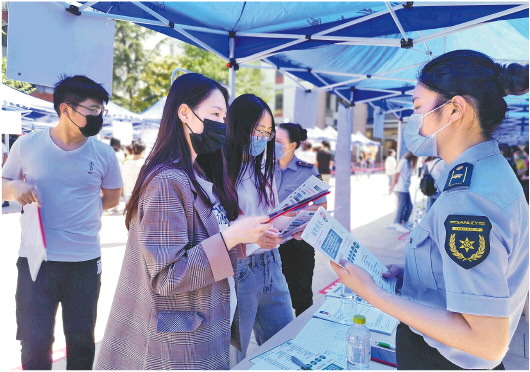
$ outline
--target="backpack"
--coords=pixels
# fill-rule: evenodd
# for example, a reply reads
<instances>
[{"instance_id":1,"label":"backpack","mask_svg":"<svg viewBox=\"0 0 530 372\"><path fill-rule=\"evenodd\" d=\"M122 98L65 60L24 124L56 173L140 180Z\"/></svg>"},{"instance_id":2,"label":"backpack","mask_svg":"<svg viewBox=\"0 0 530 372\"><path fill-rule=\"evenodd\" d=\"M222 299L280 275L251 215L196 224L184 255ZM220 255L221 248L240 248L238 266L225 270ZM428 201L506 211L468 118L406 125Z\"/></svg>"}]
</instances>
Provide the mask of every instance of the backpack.
<instances>
[{"instance_id":1,"label":"backpack","mask_svg":"<svg viewBox=\"0 0 530 372\"><path fill-rule=\"evenodd\" d=\"M427 166L425 166L425 170L423 175L420 181L420 189L423 194L427 196L431 196L437 193L437 188L436 188L434 179L430 173ZM438 159L431 169L432 170L440 160L441 159Z\"/></svg>"}]
</instances>

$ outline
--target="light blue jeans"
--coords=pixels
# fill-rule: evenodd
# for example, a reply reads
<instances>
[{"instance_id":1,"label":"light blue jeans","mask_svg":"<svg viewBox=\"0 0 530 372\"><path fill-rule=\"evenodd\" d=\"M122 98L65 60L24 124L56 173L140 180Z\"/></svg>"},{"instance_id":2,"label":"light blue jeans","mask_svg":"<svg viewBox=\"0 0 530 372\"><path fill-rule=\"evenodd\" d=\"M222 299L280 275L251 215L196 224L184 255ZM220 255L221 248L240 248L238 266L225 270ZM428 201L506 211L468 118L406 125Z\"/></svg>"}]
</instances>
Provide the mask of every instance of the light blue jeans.
<instances>
[{"instance_id":1,"label":"light blue jeans","mask_svg":"<svg viewBox=\"0 0 530 372\"><path fill-rule=\"evenodd\" d=\"M281 259L277 248L261 254L252 255L242 260L238 260L237 287L237 296L240 320L239 321L242 351L237 352L237 363L245 358L252 330L254 330L255 340L260 346L294 319L293 310L286 280L282 272Z\"/></svg>"}]
</instances>

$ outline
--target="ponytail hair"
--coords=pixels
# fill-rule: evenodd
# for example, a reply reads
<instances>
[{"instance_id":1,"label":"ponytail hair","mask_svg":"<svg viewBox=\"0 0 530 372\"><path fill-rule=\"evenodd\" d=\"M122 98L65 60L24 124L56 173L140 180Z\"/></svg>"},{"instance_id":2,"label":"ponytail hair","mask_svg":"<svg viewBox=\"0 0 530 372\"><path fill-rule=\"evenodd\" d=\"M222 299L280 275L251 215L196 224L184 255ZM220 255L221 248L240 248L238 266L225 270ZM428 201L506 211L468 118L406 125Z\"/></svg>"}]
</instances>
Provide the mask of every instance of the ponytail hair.
<instances>
[{"instance_id":1,"label":"ponytail hair","mask_svg":"<svg viewBox=\"0 0 530 372\"><path fill-rule=\"evenodd\" d=\"M504 66L494 62L491 58L484 54L473 50L456 50L444 54L428 62L421 70L418 76L418 83L441 95L438 106L456 96L462 96L476 110L484 137L491 138L492 134L503 121L507 110L507 105L503 97L507 95L520 95L528 92L529 77L528 72L528 65L524 66L514 63Z\"/></svg>"},{"instance_id":2,"label":"ponytail hair","mask_svg":"<svg viewBox=\"0 0 530 372\"><path fill-rule=\"evenodd\" d=\"M289 140L290 143L296 142L297 144L296 149L298 149L300 145L300 143L306 140L307 140L307 130L303 128L302 128L300 124L290 123L283 123L279 125L279 128L286 130L288 132Z\"/></svg>"}]
</instances>

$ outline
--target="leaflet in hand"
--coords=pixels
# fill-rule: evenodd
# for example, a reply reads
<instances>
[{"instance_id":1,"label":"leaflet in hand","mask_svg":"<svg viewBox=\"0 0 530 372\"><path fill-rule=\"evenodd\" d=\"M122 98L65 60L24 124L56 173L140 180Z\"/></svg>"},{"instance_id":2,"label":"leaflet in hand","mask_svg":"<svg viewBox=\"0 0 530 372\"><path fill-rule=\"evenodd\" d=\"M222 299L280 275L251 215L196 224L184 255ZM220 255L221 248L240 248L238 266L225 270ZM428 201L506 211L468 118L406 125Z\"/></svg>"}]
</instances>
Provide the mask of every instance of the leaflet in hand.
<instances>
[{"instance_id":1,"label":"leaflet in hand","mask_svg":"<svg viewBox=\"0 0 530 372\"><path fill-rule=\"evenodd\" d=\"M329 194L331 186L314 176L310 176L306 181L295 190L272 211L269 215L270 220L271 220L287 212L301 207L325 195Z\"/></svg>"},{"instance_id":2,"label":"leaflet in hand","mask_svg":"<svg viewBox=\"0 0 530 372\"><path fill-rule=\"evenodd\" d=\"M292 235L304 229L306 224L309 222L316 212L314 211L302 210L294 217L290 221L281 231L279 237L283 238L282 245L286 241L291 239Z\"/></svg>"},{"instance_id":3,"label":"leaflet in hand","mask_svg":"<svg viewBox=\"0 0 530 372\"><path fill-rule=\"evenodd\" d=\"M395 293L397 278L388 279L382 278L382 273L387 271L386 266L375 256L367 249L360 245L350 233L321 206L317 211L303 232L302 237L306 242L338 264L341 259L345 259L365 269L373 278L378 285L390 293Z\"/></svg>"},{"instance_id":4,"label":"leaflet in hand","mask_svg":"<svg viewBox=\"0 0 530 372\"><path fill-rule=\"evenodd\" d=\"M24 206L24 215L21 216L21 220L22 230L28 232L26 240L27 257L30 274L33 281L36 281L42 262L47 259L46 244L46 239L42 219L40 208L35 202Z\"/></svg>"}]
</instances>

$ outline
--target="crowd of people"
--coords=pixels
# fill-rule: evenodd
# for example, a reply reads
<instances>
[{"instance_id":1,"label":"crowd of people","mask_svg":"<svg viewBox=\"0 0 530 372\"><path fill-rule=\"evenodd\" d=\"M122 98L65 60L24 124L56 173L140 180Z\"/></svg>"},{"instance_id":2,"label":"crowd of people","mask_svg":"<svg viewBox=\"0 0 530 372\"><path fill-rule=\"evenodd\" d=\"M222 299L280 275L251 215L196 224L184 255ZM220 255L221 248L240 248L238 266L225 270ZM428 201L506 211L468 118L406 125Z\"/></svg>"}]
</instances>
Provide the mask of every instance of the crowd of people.
<instances>
[{"instance_id":1,"label":"crowd of people","mask_svg":"<svg viewBox=\"0 0 530 372\"><path fill-rule=\"evenodd\" d=\"M145 146L137 141L124 149L114 140L109 147L93 137L100 132L109 97L103 87L85 76L64 77L56 84L53 97L59 120L57 127L23 136L15 142L2 171L3 199L18 201L24 208L16 295L17 337L20 342L23 369L51 369L55 313L61 303L67 350L67 369L229 369L231 349L237 362L245 358L252 331L260 346L313 304L311 285L315 263L314 250L296 234L284 244L268 214L310 175L329 181L334 163L328 142L314 155L306 143L308 132L297 123L276 124L271 110L265 101L252 93L239 96L229 105L228 91L218 82L197 73L187 73L173 81L164 107L159 132L152 150L144 157ZM427 157L423 169L435 179L437 192L427 216L410 232L405 266L389 265L383 277L403 277L401 297L381 290L365 270L350 263L331 264L341 281L367 302L401 321L397 331L397 360L399 369L503 369L502 361L528 295L528 205L522 185L528 182L528 149L500 148L490 137L506 113L505 95L528 92L528 66L500 66L483 54L472 51L454 51L435 58L422 67L414 93L414 111L403 133L409 152L398 161L393 150L386 161L390 192L397 195L398 207L393 228L409 232L408 222L411 212L410 181L419 157ZM99 240L102 210L116 208L123 194L125 201L125 223L129 233L121 271L99 353L95 359L94 331L102 268ZM30 222L42 217L47 256L34 279L30 274L30 261L36 240ZM324 196L307 207L314 210L328 205Z\"/></svg>"}]
</instances>

